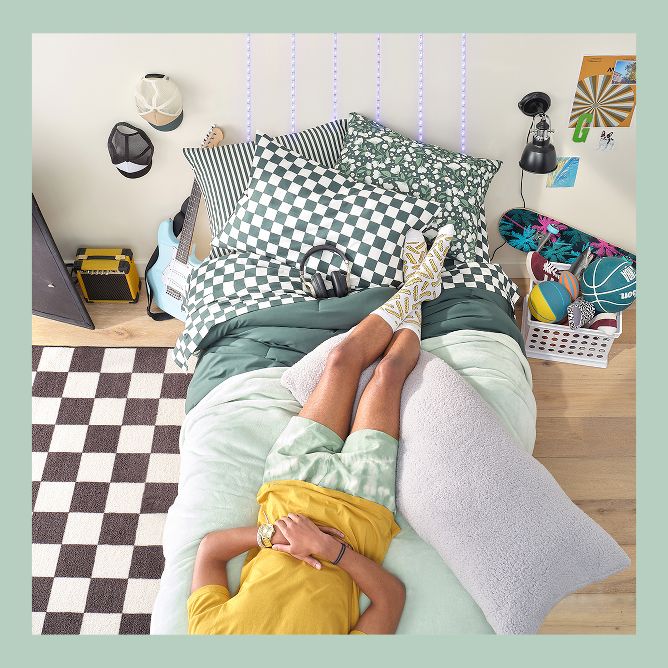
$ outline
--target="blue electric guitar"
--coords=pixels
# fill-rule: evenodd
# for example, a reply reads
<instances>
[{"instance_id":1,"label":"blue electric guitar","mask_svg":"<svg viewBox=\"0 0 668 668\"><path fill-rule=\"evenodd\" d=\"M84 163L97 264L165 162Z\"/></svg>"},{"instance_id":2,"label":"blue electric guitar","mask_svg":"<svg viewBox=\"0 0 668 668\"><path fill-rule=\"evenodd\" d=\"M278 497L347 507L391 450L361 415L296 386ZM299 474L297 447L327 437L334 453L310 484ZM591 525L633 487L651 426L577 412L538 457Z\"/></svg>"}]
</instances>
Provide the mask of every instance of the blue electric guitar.
<instances>
[{"instance_id":1,"label":"blue electric guitar","mask_svg":"<svg viewBox=\"0 0 668 668\"><path fill-rule=\"evenodd\" d=\"M201 189L195 178L187 204L182 229L178 238L174 235L172 219L161 222L158 231L158 256L155 262L146 272L146 282L152 302L164 312L183 321L186 317L183 305L183 299L186 293L188 281L192 269L200 264L194 252L194 246L191 248L197 214L201 198ZM203 149L217 146L222 142L224 135L220 128L212 126L202 144ZM157 319L165 319L158 314Z\"/></svg>"}]
</instances>

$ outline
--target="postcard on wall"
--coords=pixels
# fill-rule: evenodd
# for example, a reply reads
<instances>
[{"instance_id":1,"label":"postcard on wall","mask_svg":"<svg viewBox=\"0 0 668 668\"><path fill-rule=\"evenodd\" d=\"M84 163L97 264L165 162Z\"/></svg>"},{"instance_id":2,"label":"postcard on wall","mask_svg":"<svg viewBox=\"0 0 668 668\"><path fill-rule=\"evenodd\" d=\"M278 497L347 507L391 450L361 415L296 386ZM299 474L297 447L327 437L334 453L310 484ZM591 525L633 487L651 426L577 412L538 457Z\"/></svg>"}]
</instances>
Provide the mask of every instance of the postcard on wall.
<instances>
[{"instance_id":1,"label":"postcard on wall","mask_svg":"<svg viewBox=\"0 0 668 668\"><path fill-rule=\"evenodd\" d=\"M591 127L630 127L636 103L636 55L619 55L617 56L584 56L577 85L570 117L569 127L575 127L581 114L591 114L591 121L587 124Z\"/></svg>"},{"instance_id":2,"label":"postcard on wall","mask_svg":"<svg viewBox=\"0 0 668 668\"><path fill-rule=\"evenodd\" d=\"M599 140L597 151L604 151L608 152L614 150L615 142L614 135L613 131L602 130Z\"/></svg>"},{"instance_id":3,"label":"postcard on wall","mask_svg":"<svg viewBox=\"0 0 668 668\"><path fill-rule=\"evenodd\" d=\"M568 188L574 186L579 166L580 157L557 157L557 168L552 172L547 175L546 188Z\"/></svg>"}]
</instances>

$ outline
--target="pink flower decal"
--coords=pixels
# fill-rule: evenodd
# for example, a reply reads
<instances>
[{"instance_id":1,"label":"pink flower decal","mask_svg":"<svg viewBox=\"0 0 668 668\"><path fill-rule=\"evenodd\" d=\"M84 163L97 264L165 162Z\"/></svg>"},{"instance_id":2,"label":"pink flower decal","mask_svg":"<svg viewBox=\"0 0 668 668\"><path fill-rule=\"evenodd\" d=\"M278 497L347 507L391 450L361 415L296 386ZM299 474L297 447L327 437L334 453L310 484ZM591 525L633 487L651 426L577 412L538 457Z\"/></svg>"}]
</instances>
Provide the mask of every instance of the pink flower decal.
<instances>
[{"instance_id":1,"label":"pink flower decal","mask_svg":"<svg viewBox=\"0 0 668 668\"><path fill-rule=\"evenodd\" d=\"M538 214L538 224L533 225L532 228L536 231L537 235L549 234L549 241L552 242L556 241L561 231L567 228L566 225L548 217ZM559 232L555 234L552 230L555 229Z\"/></svg>"},{"instance_id":2,"label":"pink flower decal","mask_svg":"<svg viewBox=\"0 0 668 668\"><path fill-rule=\"evenodd\" d=\"M590 245L595 255L599 257L613 257L619 255L619 249L615 246L603 240L599 239L596 239L592 241L591 240Z\"/></svg>"}]
</instances>

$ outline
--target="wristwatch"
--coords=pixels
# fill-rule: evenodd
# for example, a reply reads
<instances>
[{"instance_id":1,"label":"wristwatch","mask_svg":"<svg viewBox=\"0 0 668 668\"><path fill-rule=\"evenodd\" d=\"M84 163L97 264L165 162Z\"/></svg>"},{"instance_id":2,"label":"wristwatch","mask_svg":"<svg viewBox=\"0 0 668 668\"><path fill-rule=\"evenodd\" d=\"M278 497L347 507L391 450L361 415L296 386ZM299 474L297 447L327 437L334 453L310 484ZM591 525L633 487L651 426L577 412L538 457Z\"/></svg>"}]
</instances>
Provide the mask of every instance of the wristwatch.
<instances>
[{"instance_id":1,"label":"wristwatch","mask_svg":"<svg viewBox=\"0 0 668 668\"><path fill-rule=\"evenodd\" d=\"M257 533L257 542L259 547L270 548L272 547L271 539L275 531L274 525L268 523L259 525Z\"/></svg>"},{"instance_id":2,"label":"wristwatch","mask_svg":"<svg viewBox=\"0 0 668 668\"><path fill-rule=\"evenodd\" d=\"M270 521L264 509L261 510L264 515L265 523L259 525L257 533L257 543L260 548L271 548L272 546L271 539L276 530Z\"/></svg>"}]
</instances>

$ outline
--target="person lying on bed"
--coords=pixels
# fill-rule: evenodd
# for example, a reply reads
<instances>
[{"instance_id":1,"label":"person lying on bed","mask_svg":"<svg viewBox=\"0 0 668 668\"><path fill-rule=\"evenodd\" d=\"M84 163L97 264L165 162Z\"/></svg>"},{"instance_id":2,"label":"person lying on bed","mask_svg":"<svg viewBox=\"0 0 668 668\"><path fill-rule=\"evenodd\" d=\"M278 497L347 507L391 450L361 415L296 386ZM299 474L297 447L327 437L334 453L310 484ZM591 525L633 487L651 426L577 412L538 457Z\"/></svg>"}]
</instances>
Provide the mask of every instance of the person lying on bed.
<instances>
[{"instance_id":1,"label":"person lying on bed","mask_svg":"<svg viewBox=\"0 0 668 668\"><path fill-rule=\"evenodd\" d=\"M440 295L442 267L454 228L448 224L439 234L428 252L422 234L412 230L407 236L403 252L405 284L394 297L359 323L342 343L330 352L323 376L298 416L292 418L267 457L263 484L258 493L260 529L256 526L217 531L206 535L199 545L188 603L189 634L391 634L397 630L405 599L403 583L380 566L399 527L394 520L400 400L403 383L416 364L420 353L421 303ZM238 593L232 597L228 587L226 562L249 550L242 572ZM359 402L353 419L352 411L361 372L378 358L382 357ZM360 616L359 605L360 590L371 600L367 610Z\"/></svg>"}]
</instances>

